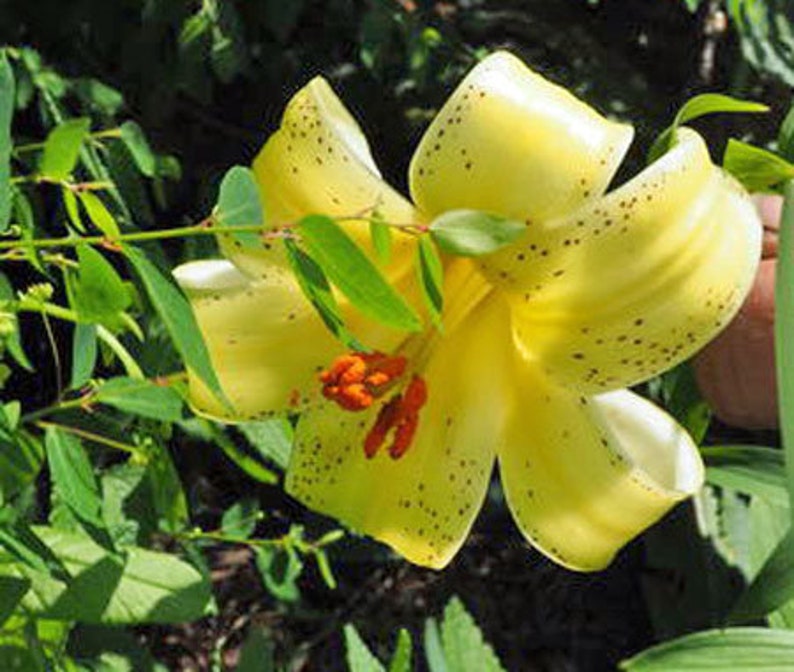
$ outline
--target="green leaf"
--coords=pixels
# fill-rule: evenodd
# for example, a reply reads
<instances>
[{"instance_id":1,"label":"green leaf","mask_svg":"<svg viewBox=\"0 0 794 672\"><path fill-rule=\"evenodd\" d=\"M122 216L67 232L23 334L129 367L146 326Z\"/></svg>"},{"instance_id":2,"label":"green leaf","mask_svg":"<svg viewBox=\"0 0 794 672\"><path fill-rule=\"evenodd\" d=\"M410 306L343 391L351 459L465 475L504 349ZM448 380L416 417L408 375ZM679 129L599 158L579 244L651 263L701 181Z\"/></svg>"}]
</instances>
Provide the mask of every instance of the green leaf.
<instances>
[{"instance_id":1,"label":"green leaf","mask_svg":"<svg viewBox=\"0 0 794 672\"><path fill-rule=\"evenodd\" d=\"M334 590L337 588L337 582L327 555L324 549L320 548L315 550L314 555L315 561L321 576L325 584L329 589Z\"/></svg>"},{"instance_id":2,"label":"green leaf","mask_svg":"<svg viewBox=\"0 0 794 672\"><path fill-rule=\"evenodd\" d=\"M156 158L150 147L143 131L136 122L128 120L120 125L121 139L133 158L134 161L140 172L147 177L151 178L155 176Z\"/></svg>"},{"instance_id":3,"label":"green leaf","mask_svg":"<svg viewBox=\"0 0 794 672\"><path fill-rule=\"evenodd\" d=\"M449 672L447 665L446 659L442 645L440 632L436 620L432 618L428 618L425 622L424 633L424 645L426 661L430 672Z\"/></svg>"},{"instance_id":4,"label":"green leaf","mask_svg":"<svg viewBox=\"0 0 794 672\"><path fill-rule=\"evenodd\" d=\"M787 180L794 178L794 164L790 163L777 155L764 149L733 139L729 139L723 159L723 167L737 179L749 192L770 191L781 191L783 183Z\"/></svg>"},{"instance_id":5,"label":"green leaf","mask_svg":"<svg viewBox=\"0 0 794 672\"><path fill-rule=\"evenodd\" d=\"M398 634L398 638L396 647L387 672L411 672L412 668L413 647L411 635L408 630L401 628Z\"/></svg>"},{"instance_id":6,"label":"green leaf","mask_svg":"<svg viewBox=\"0 0 794 672\"><path fill-rule=\"evenodd\" d=\"M27 592L31 584L29 580L23 578L9 577L0 577L0 629L15 610L22 598Z\"/></svg>"},{"instance_id":7,"label":"green leaf","mask_svg":"<svg viewBox=\"0 0 794 672\"><path fill-rule=\"evenodd\" d=\"M432 321L438 328L442 328L443 292L443 266L434 245L428 237L421 235L417 249L417 269L424 299Z\"/></svg>"},{"instance_id":8,"label":"green leaf","mask_svg":"<svg viewBox=\"0 0 794 672\"><path fill-rule=\"evenodd\" d=\"M178 422L182 417L182 410L183 402L181 397L172 387L155 384L148 380L124 377L116 377L103 382L95 391L94 398L97 402L109 405L121 411L144 417L167 422Z\"/></svg>"},{"instance_id":9,"label":"green leaf","mask_svg":"<svg viewBox=\"0 0 794 672\"><path fill-rule=\"evenodd\" d=\"M252 535L261 516L261 514L258 500L249 497L241 499L236 502L223 513L221 524L222 531L224 536L242 540L247 539Z\"/></svg>"},{"instance_id":10,"label":"green leaf","mask_svg":"<svg viewBox=\"0 0 794 672\"><path fill-rule=\"evenodd\" d=\"M236 672L277 672L273 658L273 646L264 628L252 624L249 629L248 634L241 648Z\"/></svg>"},{"instance_id":11,"label":"green leaf","mask_svg":"<svg viewBox=\"0 0 794 672\"><path fill-rule=\"evenodd\" d=\"M302 219L298 225L298 230L312 258L317 262L334 285L362 312L373 319L395 328L411 331L421 331L421 321L411 307L407 305L362 251L333 219L320 215L312 215Z\"/></svg>"},{"instance_id":12,"label":"green leaf","mask_svg":"<svg viewBox=\"0 0 794 672\"><path fill-rule=\"evenodd\" d=\"M85 209L92 223L106 236L110 238L114 238L120 236L120 229L113 216L98 196L90 191L79 191L78 196Z\"/></svg>"},{"instance_id":13,"label":"green leaf","mask_svg":"<svg viewBox=\"0 0 794 672\"><path fill-rule=\"evenodd\" d=\"M12 498L33 482L38 475L44 460L44 449L39 440L22 432L12 431L3 425L0 429L0 505L8 502Z\"/></svg>"},{"instance_id":14,"label":"green leaf","mask_svg":"<svg viewBox=\"0 0 794 672\"><path fill-rule=\"evenodd\" d=\"M291 546L277 547L268 545L257 547L255 560L257 567L267 590L277 599L286 602L294 602L299 599L300 594L296 581L303 569L303 563L299 555Z\"/></svg>"},{"instance_id":15,"label":"green leaf","mask_svg":"<svg viewBox=\"0 0 794 672\"><path fill-rule=\"evenodd\" d=\"M776 318L774 324L775 359L778 390L779 420L782 444L784 451L789 498L792 503L790 507L790 515L794 516L794 180L789 180L786 184L780 224L778 261L775 285ZM792 519L792 529L794 529L794 519Z\"/></svg>"},{"instance_id":16,"label":"green leaf","mask_svg":"<svg viewBox=\"0 0 794 672\"><path fill-rule=\"evenodd\" d=\"M34 369L23 348L19 332L17 319L14 315L11 319L13 323L13 331L5 335L4 339L6 348L16 362L16 363L31 373ZM13 287L5 274L0 271L0 303L14 301L16 297Z\"/></svg>"},{"instance_id":17,"label":"green leaf","mask_svg":"<svg viewBox=\"0 0 794 672\"><path fill-rule=\"evenodd\" d=\"M272 462L283 469L287 468L292 450L293 438L293 429L289 421L283 418L275 418L270 420L241 423L236 426L262 458Z\"/></svg>"},{"instance_id":18,"label":"green leaf","mask_svg":"<svg viewBox=\"0 0 794 672\"><path fill-rule=\"evenodd\" d=\"M450 210L437 217L430 225L430 232L433 239L442 251L459 256L477 256L493 252L515 241L524 233L526 226L525 222L507 219L475 210Z\"/></svg>"},{"instance_id":19,"label":"green leaf","mask_svg":"<svg viewBox=\"0 0 794 672\"><path fill-rule=\"evenodd\" d=\"M380 218L377 212L375 211L369 225L370 237L378 260L383 264L387 264L391 256L392 237L390 226Z\"/></svg>"},{"instance_id":20,"label":"green leaf","mask_svg":"<svg viewBox=\"0 0 794 672\"><path fill-rule=\"evenodd\" d=\"M211 441L223 450L225 455L250 477L262 483L273 484L278 483L278 476L258 459L229 438L221 429L207 420L200 418L194 418L193 421L198 422L205 435L206 440ZM182 427L189 426L189 423L182 423Z\"/></svg>"},{"instance_id":21,"label":"green leaf","mask_svg":"<svg viewBox=\"0 0 794 672\"><path fill-rule=\"evenodd\" d=\"M196 374L219 399L225 399L196 320L188 301L172 282L167 280L140 249L124 245L124 251L137 273L151 302L164 324L177 350L182 357L186 366L193 370Z\"/></svg>"},{"instance_id":22,"label":"green leaf","mask_svg":"<svg viewBox=\"0 0 794 672\"><path fill-rule=\"evenodd\" d=\"M69 387L73 389L78 389L89 381L96 365L98 348L97 337L97 328L95 324L77 323L74 328L72 344L72 358L71 375Z\"/></svg>"},{"instance_id":23,"label":"green leaf","mask_svg":"<svg viewBox=\"0 0 794 672\"><path fill-rule=\"evenodd\" d=\"M53 181L59 182L68 179L77 164L81 148L90 130L90 118L78 118L62 122L47 135L39 166L39 172L41 176Z\"/></svg>"},{"instance_id":24,"label":"green leaf","mask_svg":"<svg viewBox=\"0 0 794 672\"><path fill-rule=\"evenodd\" d=\"M70 302L81 320L90 323L101 323L115 326L118 321L118 314L130 305L131 299L126 287L113 266L97 251L88 245L78 245L76 249L79 265L76 275L69 275Z\"/></svg>"},{"instance_id":25,"label":"green leaf","mask_svg":"<svg viewBox=\"0 0 794 672\"><path fill-rule=\"evenodd\" d=\"M781 156L788 161L794 162L794 104L792 104L780 127L777 141L778 143L778 151Z\"/></svg>"},{"instance_id":26,"label":"green leaf","mask_svg":"<svg viewBox=\"0 0 794 672\"><path fill-rule=\"evenodd\" d=\"M215 218L220 225L226 227L241 227L264 226L264 214L260 191L253 171L243 166L233 166L225 175L221 183L218 201L214 214ZM253 232L232 232L232 237L240 247L261 247L262 242L261 233Z\"/></svg>"},{"instance_id":27,"label":"green leaf","mask_svg":"<svg viewBox=\"0 0 794 672\"><path fill-rule=\"evenodd\" d=\"M11 134L11 128L14 110L15 83L12 69L3 49L0 53L0 232L6 231L11 213L11 156L13 140Z\"/></svg>"},{"instance_id":28,"label":"green leaf","mask_svg":"<svg viewBox=\"0 0 794 672\"><path fill-rule=\"evenodd\" d=\"M160 529L172 534L180 533L186 529L189 519L187 500L179 475L166 445L155 437L151 437L139 446L145 452L147 463L147 479L152 502L158 518L158 525Z\"/></svg>"},{"instance_id":29,"label":"green leaf","mask_svg":"<svg viewBox=\"0 0 794 672\"><path fill-rule=\"evenodd\" d=\"M346 624L344 628L344 632L346 647L346 658L350 672L385 672L384 667L372 653L363 641L355 628L352 624Z\"/></svg>"},{"instance_id":30,"label":"green leaf","mask_svg":"<svg viewBox=\"0 0 794 672\"><path fill-rule=\"evenodd\" d=\"M62 500L94 539L106 548L113 547L102 516L102 504L99 485L88 457L79 439L55 427L48 427L45 434L45 443L49 467L54 489Z\"/></svg>"},{"instance_id":31,"label":"green leaf","mask_svg":"<svg viewBox=\"0 0 794 672\"><path fill-rule=\"evenodd\" d=\"M445 608L443 620L441 627L441 635L447 666L449 672L466 672L470 670L478 670L484 672L505 672L490 646L484 640L481 632L470 615L457 597L453 597Z\"/></svg>"},{"instance_id":32,"label":"green leaf","mask_svg":"<svg viewBox=\"0 0 794 672\"><path fill-rule=\"evenodd\" d=\"M767 106L759 103L737 99L723 94L706 93L697 95L689 99L678 111L671 125L660 134L649 151L648 162L651 163L667 152L674 145L676 132L678 127L702 116L717 113L764 113L770 111Z\"/></svg>"},{"instance_id":33,"label":"green leaf","mask_svg":"<svg viewBox=\"0 0 794 672\"><path fill-rule=\"evenodd\" d=\"M724 630L711 630L688 635L653 647L621 663L621 669L630 672L697 672L701 671L728 672L752 672L756 670L767 672L789 672L794 655L794 632L761 628L729 628Z\"/></svg>"},{"instance_id":34,"label":"green leaf","mask_svg":"<svg viewBox=\"0 0 794 672\"><path fill-rule=\"evenodd\" d=\"M305 297L309 300L328 329L348 348L354 350L366 350L345 327L340 309L332 292L327 277L318 263L302 250L291 240L285 239L284 244L290 266Z\"/></svg>"},{"instance_id":35,"label":"green leaf","mask_svg":"<svg viewBox=\"0 0 794 672\"><path fill-rule=\"evenodd\" d=\"M711 420L711 413L708 405L702 397L696 381L693 366L689 362L685 362L663 375L663 384L665 395L665 407L691 435L695 443L699 444L704 439Z\"/></svg>"},{"instance_id":36,"label":"green leaf","mask_svg":"<svg viewBox=\"0 0 794 672\"><path fill-rule=\"evenodd\" d=\"M115 627L80 624L71 631L68 643L68 654L80 662L81 666L72 670L58 668L58 672L167 672L166 668L155 661L133 632Z\"/></svg>"},{"instance_id":37,"label":"green leaf","mask_svg":"<svg viewBox=\"0 0 794 672\"><path fill-rule=\"evenodd\" d=\"M776 505L785 506L789 504L784 466L783 452L778 449L755 446L734 446L702 447L701 452L707 466L707 479L709 483L741 492L750 495L761 497Z\"/></svg>"},{"instance_id":38,"label":"green leaf","mask_svg":"<svg viewBox=\"0 0 794 672\"><path fill-rule=\"evenodd\" d=\"M68 586L26 567L0 562L0 575L28 577L34 586L22 600L22 607L43 618L91 623L120 624L147 623L177 623L195 620L211 613L213 603L209 584L194 567L173 555L134 547L125 548L124 558L109 554L87 536L46 527L34 527L34 531L43 540L72 576Z\"/></svg>"},{"instance_id":39,"label":"green leaf","mask_svg":"<svg viewBox=\"0 0 794 672\"><path fill-rule=\"evenodd\" d=\"M19 520L14 521L0 520L0 576L6 575L3 571L3 562L10 560L14 562L18 570L29 569L48 577L57 582L65 582L70 580L69 572L59 559L37 533L23 521Z\"/></svg>"}]
</instances>

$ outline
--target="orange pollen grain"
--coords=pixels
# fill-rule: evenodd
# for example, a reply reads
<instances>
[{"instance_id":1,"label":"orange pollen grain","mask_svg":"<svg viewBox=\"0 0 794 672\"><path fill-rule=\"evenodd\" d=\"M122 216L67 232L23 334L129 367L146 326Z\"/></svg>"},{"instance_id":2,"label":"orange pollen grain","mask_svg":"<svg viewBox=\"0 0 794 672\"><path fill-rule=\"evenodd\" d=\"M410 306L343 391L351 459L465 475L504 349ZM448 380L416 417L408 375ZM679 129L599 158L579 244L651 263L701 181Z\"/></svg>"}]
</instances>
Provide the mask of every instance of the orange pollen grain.
<instances>
[{"instance_id":1,"label":"orange pollen grain","mask_svg":"<svg viewBox=\"0 0 794 672\"><path fill-rule=\"evenodd\" d=\"M406 366L406 359L401 356L388 356L382 353L371 353L351 352L336 358L329 368L320 373L319 379L323 384L322 392L324 397L337 403L341 408L351 411L360 411L370 407L375 399L383 395L398 377L403 376Z\"/></svg>"}]
</instances>

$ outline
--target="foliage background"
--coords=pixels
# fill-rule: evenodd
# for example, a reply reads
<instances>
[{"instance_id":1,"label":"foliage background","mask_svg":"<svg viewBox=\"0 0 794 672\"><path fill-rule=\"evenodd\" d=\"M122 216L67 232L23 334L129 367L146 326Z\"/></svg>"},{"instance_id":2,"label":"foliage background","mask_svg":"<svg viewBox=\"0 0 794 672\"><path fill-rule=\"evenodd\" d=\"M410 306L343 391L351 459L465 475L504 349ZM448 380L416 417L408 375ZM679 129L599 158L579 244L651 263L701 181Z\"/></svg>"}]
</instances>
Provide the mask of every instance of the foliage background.
<instances>
[{"instance_id":1,"label":"foliage background","mask_svg":"<svg viewBox=\"0 0 794 672\"><path fill-rule=\"evenodd\" d=\"M387 179L402 190L413 146L438 105L478 56L497 47L508 47L543 74L571 88L601 110L636 123L639 137L623 170L637 170L652 139L686 98L702 90L716 90L766 102L773 108L767 119L721 117L702 123L717 157L727 136L735 133L762 145L771 142L794 83L793 34L768 35L777 18L793 11L787 0L763 3L649 0L521 0L394 1L390 0L213 0L29 1L1 0L0 43L25 49L15 64L18 86L13 132L15 145L41 141L62 117L91 116L94 131L131 119L140 125L157 157L148 176L120 168L113 173L124 198L107 206L120 224L145 230L185 225L202 220L214 205L220 179L231 164L248 163L271 131L291 94L312 76L323 74L357 116ZM300 574L301 554L281 556L275 569L251 546L201 540L218 603L218 613L188 626L146 626L132 631L135 640L171 669L206 669L234 664L247 633L262 628L286 669L343 669L342 625L351 620L380 655L391 650L397 626L406 625L418 638L428 615L438 615L451 594L460 595L509 670L602 670L658 639L714 624L723 606L705 602L690 582L700 569L724 574L735 592L742 582L739 573L691 534L692 512L682 508L648 542L660 537L668 552L677 537L689 554L703 551L703 566L678 568L675 559L648 564L643 543L631 546L607 572L593 576L571 575L528 551L518 540L495 491L466 550L447 572L439 574L412 569L370 544L346 540L329 548L339 588L330 591L313 561ZM311 540L332 529L284 498L278 487L253 481L225 456L207 432L187 422L153 424L138 419L101 418L113 433L133 431L158 438L174 461L190 515L179 522L183 529L217 530L234 505L265 513L247 533L259 538L278 538L303 523ZM34 316L21 319L21 335L35 372L12 366L3 400L20 399L27 414L52 404L61 386L51 347ZM174 372L180 364L161 323L145 305L141 310L147 341L127 343L149 377ZM62 233L65 216L56 190L45 185L31 194L39 237ZM146 248L162 268L212 251L209 238L191 238ZM28 506L32 519L49 515L49 477L41 474ZM699 604L684 619L654 606L654 595ZM711 440L775 443L776 437L744 434L713 426ZM30 266L2 267L17 289L43 280ZM64 367L71 365L71 327L55 325L55 339ZM84 627L73 638L89 647L109 634ZM246 445L246 434L235 429L225 431L226 439ZM97 374L119 373L110 358L98 366ZM101 455L94 467L106 470L116 458ZM167 549L175 538L153 536L149 540ZM248 443L273 448L267 440L247 435ZM278 461L270 452L265 462L277 471Z\"/></svg>"}]
</instances>

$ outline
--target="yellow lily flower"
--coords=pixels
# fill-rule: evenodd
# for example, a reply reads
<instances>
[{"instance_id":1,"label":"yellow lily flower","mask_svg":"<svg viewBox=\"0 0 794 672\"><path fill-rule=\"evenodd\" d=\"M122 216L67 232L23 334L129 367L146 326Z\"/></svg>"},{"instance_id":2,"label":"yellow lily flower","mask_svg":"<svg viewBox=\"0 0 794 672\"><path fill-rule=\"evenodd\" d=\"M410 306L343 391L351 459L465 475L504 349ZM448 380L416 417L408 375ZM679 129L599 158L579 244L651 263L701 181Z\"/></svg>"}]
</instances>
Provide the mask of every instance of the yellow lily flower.
<instances>
[{"instance_id":1,"label":"yellow lily flower","mask_svg":"<svg viewBox=\"0 0 794 672\"><path fill-rule=\"evenodd\" d=\"M445 257L444 330L407 335L369 323L343 303L349 326L374 353L344 353L299 291L279 244L252 250L221 240L226 259L188 263L175 274L190 297L223 387L240 417L251 418L291 410L302 410L286 481L287 491L306 504L388 544L414 563L439 568L447 564L462 544L485 497L494 462L498 460L506 499L521 531L536 548L563 565L580 570L603 569L624 544L701 486L704 472L695 444L667 413L625 389L683 361L713 337L738 309L753 279L759 254L761 226L746 193L711 162L704 142L693 130L680 129L673 148L632 180L604 194L632 138L632 128L609 121L563 89L536 75L510 54L496 52L474 68L448 100L422 138L410 166L411 203L382 182L359 126L320 77L294 95L280 125L254 162L269 222L280 225L314 212L343 218L347 232L366 250L370 245L366 220L350 217L377 207L382 217L395 225L425 224L450 209L472 208L527 222L521 238L495 253L476 258ZM395 228L395 251L383 274L407 296L415 296L414 236ZM222 418L228 411L191 375L191 397L198 412Z\"/></svg>"}]
</instances>

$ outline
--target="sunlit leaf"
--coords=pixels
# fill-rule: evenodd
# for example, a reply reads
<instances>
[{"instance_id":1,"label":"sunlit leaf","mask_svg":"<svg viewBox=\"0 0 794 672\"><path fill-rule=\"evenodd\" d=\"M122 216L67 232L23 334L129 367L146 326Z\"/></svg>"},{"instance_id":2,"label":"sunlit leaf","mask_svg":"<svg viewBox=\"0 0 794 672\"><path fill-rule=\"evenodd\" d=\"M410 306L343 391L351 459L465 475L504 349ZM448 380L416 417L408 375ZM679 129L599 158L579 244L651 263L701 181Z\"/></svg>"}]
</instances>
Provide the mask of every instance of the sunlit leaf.
<instances>
[{"instance_id":1,"label":"sunlit leaf","mask_svg":"<svg viewBox=\"0 0 794 672\"><path fill-rule=\"evenodd\" d=\"M253 533L260 516L260 509L258 500L254 498L244 498L237 501L233 504L223 513L221 521L221 530L226 537L243 540L249 538Z\"/></svg>"},{"instance_id":2,"label":"sunlit leaf","mask_svg":"<svg viewBox=\"0 0 794 672\"><path fill-rule=\"evenodd\" d=\"M97 402L109 405L121 411L144 417L167 422L176 422L181 419L183 403L181 396L171 387L164 385L157 385L146 379L117 377L105 381L97 388L94 394L94 398Z\"/></svg>"},{"instance_id":3,"label":"sunlit leaf","mask_svg":"<svg viewBox=\"0 0 794 672\"><path fill-rule=\"evenodd\" d=\"M466 672L470 670L479 670L483 672L504 672L503 668L490 645L484 641L482 633L471 616L466 610L459 598L453 597L444 609L444 615L441 627L441 636L448 672Z\"/></svg>"},{"instance_id":4,"label":"sunlit leaf","mask_svg":"<svg viewBox=\"0 0 794 672\"><path fill-rule=\"evenodd\" d=\"M380 218L377 213L374 213L369 225L372 244L378 259L383 264L388 263L391 255L391 251L392 239L390 226Z\"/></svg>"},{"instance_id":5,"label":"sunlit leaf","mask_svg":"<svg viewBox=\"0 0 794 672\"><path fill-rule=\"evenodd\" d=\"M0 629L14 611L19 603L30 587L30 581L26 579L13 577L0 577Z\"/></svg>"},{"instance_id":6,"label":"sunlit leaf","mask_svg":"<svg viewBox=\"0 0 794 672\"><path fill-rule=\"evenodd\" d=\"M350 301L354 306L373 319L398 329L417 331L421 329L421 321L414 311L398 294L364 253L332 218L317 215L302 218L297 227L303 241L311 256L319 265L331 281Z\"/></svg>"},{"instance_id":7,"label":"sunlit leaf","mask_svg":"<svg viewBox=\"0 0 794 672\"><path fill-rule=\"evenodd\" d=\"M274 418L269 420L240 423L237 427L263 459L273 462L282 469L286 469L289 462L293 441L293 427L286 418Z\"/></svg>"},{"instance_id":8,"label":"sunlit leaf","mask_svg":"<svg viewBox=\"0 0 794 672\"><path fill-rule=\"evenodd\" d=\"M125 121L120 127L121 139L133 158L136 165L141 173L150 178L155 176L156 159L140 126L135 121Z\"/></svg>"},{"instance_id":9,"label":"sunlit leaf","mask_svg":"<svg viewBox=\"0 0 794 672\"><path fill-rule=\"evenodd\" d=\"M239 227L262 226L264 222L264 214L261 199L260 191L253 173L249 168L241 166L235 166L226 172L220 186L218 202L214 214L215 218L220 225L226 227ZM261 247L262 242L261 233L241 231L231 233L233 239L242 247Z\"/></svg>"},{"instance_id":10,"label":"sunlit leaf","mask_svg":"<svg viewBox=\"0 0 794 672\"><path fill-rule=\"evenodd\" d=\"M409 631L401 627L398 633L397 645L391 661L389 665L388 672L411 672L413 668L412 664L413 652L413 648L412 639Z\"/></svg>"},{"instance_id":11,"label":"sunlit leaf","mask_svg":"<svg viewBox=\"0 0 794 672\"><path fill-rule=\"evenodd\" d=\"M781 450L756 446L738 446L718 446L701 448L701 452L707 465L707 479L710 483L750 495L761 497L776 505L787 506L789 502L786 483L783 455Z\"/></svg>"},{"instance_id":12,"label":"sunlit leaf","mask_svg":"<svg viewBox=\"0 0 794 672\"><path fill-rule=\"evenodd\" d=\"M352 624L347 624L344 628L344 632L346 648L346 659L350 672L385 672L385 669L378 659L373 655Z\"/></svg>"},{"instance_id":13,"label":"sunlit leaf","mask_svg":"<svg viewBox=\"0 0 794 672\"><path fill-rule=\"evenodd\" d=\"M301 595L295 582L303 570L303 562L295 550L289 546L281 548L269 545L256 548L256 564L267 590L276 598L285 602L296 602Z\"/></svg>"},{"instance_id":14,"label":"sunlit leaf","mask_svg":"<svg viewBox=\"0 0 794 672\"><path fill-rule=\"evenodd\" d=\"M78 245L76 249L79 265L76 274L69 276L70 302L81 320L86 322L116 324L118 320L118 314L129 306L131 298L123 282L114 268L100 253L88 245Z\"/></svg>"},{"instance_id":15,"label":"sunlit leaf","mask_svg":"<svg viewBox=\"0 0 794 672\"><path fill-rule=\"evenodd\" d=\"M92 375L96 364L98 349L96 324L77 323L74 329L72 343L72 363L69 387L75 390L88 382Z\"/></svg>"},{"instance_id":16,"label":"sunlit leaf","mask_svg":"<svg viewBox=\"0 0 794 672\"><path fill-rule=\"evenodd\" d=\"M443 324L441 319L443 307L443 266L433 243L425 236L420 236L417 251L417 268L424 299L432 321L438 328Z\"/></svg>"},{"instance_id":17,"label":"sunlit leaf","mask_svg":"<svg viewBox=\"0 0 794 672\"><path fill-rule=\"evenodd\" d=\"M78 196L86 211L91 222L107 237L114 238L120 235L120 229L113 216L99 197L90 191L79 191Z\"/></svg>"},{"instance_id":18,"label":"sunlit leaf","mask_svg":"<svg viewBox=\"0 0 794 672\"><path fill-rule=\"evenodd\" d=\"M78 118L65 121L56 126L47 136L39 167L39 173L45 178L55 181L62 181L68 178L76 167L82 145L88 135L90 127L90 118Z\"/></svg>"},{"instance_id":19,"label":"sunlit leaf","mask_svg":"<svg viewBox=\"0 0 794 672\"><path fill-rule=\"evenodd\" d=\"M767 150L733 139L729 139L725 152L722 166L746 187L749 192L770 191L780 192L785 181L794 178L794 164L790 163L781 157Z\"/></svg>"},{"instance_id":20,"label":"sunlit leaf","mask_svg":"<svg viewBox=\"0 0 794 672\"><path fill-rule=\"evenodd\" d=\"M442 214L431 223L430 232L433 239L444 252L462 256L477 256L493 252L511 243L524 233L526 226L525 222L507 219L494 215L473 210L452 210Z\"/></svg>"}]
</instances>

